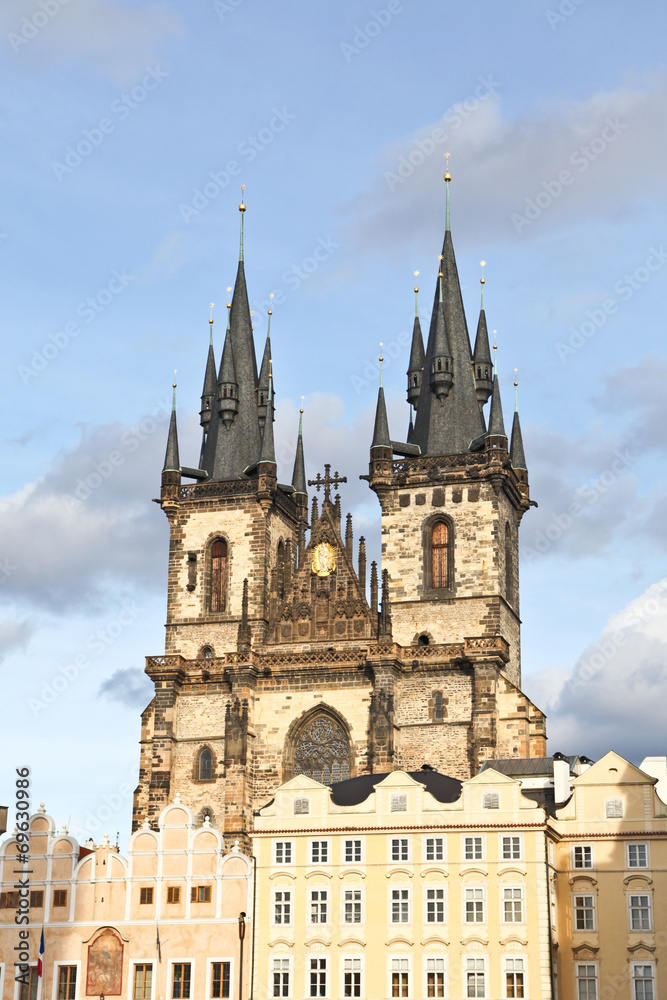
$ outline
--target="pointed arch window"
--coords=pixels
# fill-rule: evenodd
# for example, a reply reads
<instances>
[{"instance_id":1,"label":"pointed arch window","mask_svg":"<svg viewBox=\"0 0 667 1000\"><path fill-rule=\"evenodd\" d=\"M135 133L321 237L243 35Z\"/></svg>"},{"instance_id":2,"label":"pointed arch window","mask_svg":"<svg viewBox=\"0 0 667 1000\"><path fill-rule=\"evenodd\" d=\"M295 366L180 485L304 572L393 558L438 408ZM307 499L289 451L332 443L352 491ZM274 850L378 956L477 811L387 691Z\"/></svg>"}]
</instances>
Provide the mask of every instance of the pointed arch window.
<instances>
[{"instance_id":1,"label":"pointed arch window","mask_svg":"<svg viewBox=\"0 0 667 1000\"><path fill-rule=\"evenodd\" d=\"M218 539L211 545L210 568L210 601L209 608L212 613L224 612L226 607L227 561L227 544L223 539Z\"/></svg>"},{"instance_id":2,"label":"pointed arch window","mask_svg":"<svg viewBox=\"0 0 667 1000\"><path fill-rule=\"evenodd\" d=\"M432 579L431 584L434 589L444 589L449 587L449 529L446 523L439 521L433 526L431 534L431 559Z\"/></svg>"},{"instance_id":3,"label":"pointed arch window","mask_svg":"<svg viewBox=\"0 0 667 1000\"><path fill-rule=\"evenodd\" d=\"M285 546L283 541L281 540L278 545L277 554L276 573L277 571L277 594L278 600L282 601L284 599L285 585Z\"/></svg>"},{"instance_id":4,"label":"pointed arch window","mask_svg":"<svg viewBox=\"0 0 667 1000\"><path fill-rule=\"evenodd\" d=\"M351 773L352 750L349 735L343 725L326 712L318 711L307 719L294 735L287 751L292 760L286 762L286 771L294 775L303 774L325 784L329 784L348 779Z\"/></svg>"},{"instance_id":5,"label":"pointed arch window","mask_svg":"<svg viewBox=\"0 0 667 1000\"><path fill-rule=\"evenodd\" d=\"M199 780L204 781L212 780L212 754L209 748L206 747L201 750L199 757L198 774Z\"/></svg>"}]
</instances>

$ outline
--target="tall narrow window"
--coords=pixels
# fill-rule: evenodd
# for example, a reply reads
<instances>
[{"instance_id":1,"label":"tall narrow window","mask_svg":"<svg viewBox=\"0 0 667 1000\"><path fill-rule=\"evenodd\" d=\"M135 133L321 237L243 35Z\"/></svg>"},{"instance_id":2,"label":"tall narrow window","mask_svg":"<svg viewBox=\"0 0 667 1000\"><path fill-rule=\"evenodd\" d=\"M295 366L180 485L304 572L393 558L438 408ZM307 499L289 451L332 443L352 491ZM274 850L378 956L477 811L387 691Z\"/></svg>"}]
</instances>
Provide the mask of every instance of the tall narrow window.
<instances>
[{"instance_id":1,"label":"tall narrow window","mask_svg":"<svg viewBox=\"0 0 667 1000\"><path fill-rule=\"evenodd\" d=\"M505 593L506 599L510 604L513 603L514 591L514 582L513 578L514 574L512 542L509 523L506 523L505 528Z\"/></svg>"},{"instance_id":2,"label":"tall narrow window","mask_svg":"<svg viewBox=\"0 0 667 1000\"><path fill-rule=\"evenodd\" d=\"M278 600L283 600L285 587L285 547L283 541L281 540L278 545L277 554L276 572L277 578L277 594Z\"/></svg>"},{"instance_id":3,"label":"tall narrow window","mask_svg":"<svg viewBox=\"0 0 667 1000\"><path fill-rule=\"evenodd\" d=\"M442 692L435 692L434 699L434 719L437 721L441 721L443 718L443 713Z\"/></svg>"},{"instance_id":4,"label":"tall narrow window","mask_svg":"<svg viewBox=\"0 0 667 1000\"><path fill-rule=\"evenodd\" d=\"M30 966L27 975L23 973L24 979L21 980L21 984L19 990L19 1000L36 1000L38 983L37 966Z\"/></svg>"},{"instance_id":5,"label":"tall narrow window","mask_svg":"<svg viewBox=\"0 0 667 1000\"><path fill-rule=\"evenodd\" d=\"M209 748L203 748L199 757L199 780L210 780L212 777L212 754Z\"/></svg>"},{"instance_id":6,"label":"tall narrow window","mask_svg":"<svg viewBox=\"0 0 667 1000\"><path fill-rule=\"evenodd\" d=\"M152 964L139 964L134 966L134 991L133 996L134 1000L149 1000L152 996Z\"/></svg>"},{"instance_id":7,"label":"tall narrow window","mask_svg":"<svg viewBox=\"0 0 667 1000\"><path fill-rule=\"evenodd\" d=\"M444 522L437 522L432 529L431 542L432 574L432 587L437 590L449 587L448 557L449 545L449 528Z\"/></svg>"},{"instance_id":8,"label":"tall narrow window","mask_svg":"<svg viewBox=\"0 0 667 1000\"><path fill-rule=\"evenodd\" d=\"M216 540L213 544L211 550L210 585L210 612L223 612L225 608L227 567L227 543L223 540Z\"/></svg>"},{"instance_id":9,"label":"tall narrow window","mask_svg":"<svg viewBox=\"0 0 667 1000\"><path fill-rule=\"evenodd\" d=\"M58 1000L75 1000L76 994L77 966L67 966L63 965L59 967L58 984Z\"/></svg>"}]
</instances>

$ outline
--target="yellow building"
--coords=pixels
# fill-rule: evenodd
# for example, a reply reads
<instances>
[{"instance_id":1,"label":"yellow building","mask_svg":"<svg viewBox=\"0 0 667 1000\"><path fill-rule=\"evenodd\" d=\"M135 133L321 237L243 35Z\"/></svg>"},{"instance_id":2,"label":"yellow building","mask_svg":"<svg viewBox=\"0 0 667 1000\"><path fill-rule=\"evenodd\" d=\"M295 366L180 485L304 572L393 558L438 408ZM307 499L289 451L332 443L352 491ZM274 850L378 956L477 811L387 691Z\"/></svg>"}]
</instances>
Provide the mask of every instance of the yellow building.
<instances>
[{"instance_id":1,"label":"yellow building","mask_svg":"<svg viewBox=\"0 0 667 1000\"><path fill-rule=\"evenodd\" d=\"M250 933L243 958L243 978L239 981L242 935L252 918L252 860L240 852L237 845L227 852L221 834L206 821L196 829L192 811L177 801L161 811L156 831L145 825L131 837L126 858L105 838L102 844L81 846L64 829L57 833L53 821L43 808L29 819L29 866L21 866L17 838L9 836L0 846L0 996L5 1000L81 1000L88 996L122 997L131 1000L195 1000L248 996ZM29 926L15 924L21 891L16 879L30 879L23 896L29 901ZM28 943L24 984L16 981L14 963L23 954L16 949ZM44 933L43 978L37 974L41 929Z\"/></svg>"}]
</instances>

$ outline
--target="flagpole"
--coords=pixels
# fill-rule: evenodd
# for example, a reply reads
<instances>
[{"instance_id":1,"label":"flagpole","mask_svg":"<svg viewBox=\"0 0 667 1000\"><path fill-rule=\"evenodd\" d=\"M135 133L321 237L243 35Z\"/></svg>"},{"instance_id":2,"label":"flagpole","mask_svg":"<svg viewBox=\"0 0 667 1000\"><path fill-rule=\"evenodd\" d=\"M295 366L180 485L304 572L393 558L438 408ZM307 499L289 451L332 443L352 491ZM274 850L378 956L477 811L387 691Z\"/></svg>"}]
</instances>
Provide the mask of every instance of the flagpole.
<instances>
[{"instance_id":1,"label":"flagpole","mask_svg":"<svg viewBox=\"0 0 667 1000\"><path fill-rule=\"evenodd\" d=\"M160 992L160 976L161 954L161 949L159 933L159 924L156 918L156 939L157 961L157 980L155 993L159 1000L162 1000L162 996Z\"/></svg>"}]
</instances>

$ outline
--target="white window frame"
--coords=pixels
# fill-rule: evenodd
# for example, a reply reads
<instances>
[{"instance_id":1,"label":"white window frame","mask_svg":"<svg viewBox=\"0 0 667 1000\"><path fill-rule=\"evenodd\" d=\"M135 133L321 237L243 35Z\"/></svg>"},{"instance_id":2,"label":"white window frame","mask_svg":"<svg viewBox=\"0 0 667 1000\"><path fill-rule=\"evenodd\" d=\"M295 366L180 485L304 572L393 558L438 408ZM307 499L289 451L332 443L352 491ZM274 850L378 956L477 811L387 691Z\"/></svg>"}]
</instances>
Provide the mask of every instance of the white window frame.
<instances>
[{"instance_id":1,"label":"white window frame","mask_svg":"<svg viewBox=\"0 0 667 1000\"><path fill-rule=\"evenodd\" d=\"M653 996L654 1000L658 1000L659 996L656 973L656 963L653 961L633 961L630 963L631 967L631 995L633 1000L636 998L635 988L635 969L638 967L650 967L652 970L652 976Z\"/></svg>"},{"instance_id":2,"label":"white window frame","mask_svg":"<svg viewBox=\"0 0 667 1000\"><path fill-rule=\"evenodd\" d=\"M594 845L586 843L581 843L579 844L572 844L571 849L571 869L574 871L586 871L594 869L595 865L594 850ZM575 852L578 847L582 852L587 848L590 852L590 865L577 866Z\"/></svg>"},{"instance_id":3,"label":"white window frame","mask_svg":"<svg viewBox=\"0 0 667 1000\"><path fill-rule=\"evenodd\" d=\"M388 892L388 916L387 923L392 927L408 927L412 925L412 896L411 887L406 885L390 885ZM394 901L392 897L393 892L407 892L407 909L408 919L405 921L401 920L393 921L393 905ZM399 914L402 914L402 908L404 901L401 896L398 901L399 905Z\"/></svg>"},{"instance_id":4,"label":"white window frame","mask_svg":"<svg viewBox=\"0 0 667 1000\"><path fill-rule=\"evenodd\" d=\"M361 928L365 923L365 897L363 885L357 884L345 884L341 890L340 918L341 926L350 927L356 926ZM360 898L359 902L360 908L360 922L355 921L347 922L345 918L346 914L346 901L345 896L346 892L360 892ZM351 900L354 914L354 906L357 901Z\"/></svg>"},{"instance_id":5,"label":"white window frame","mask_svg":"<svg viewBox=\"0 0 667 1000\"><path fill-rule=\"evenodd\" d=\"M292 839L285 838L287 839L274 839L272 843L272 862L273 866L288 867L293 867L295 864L295 841ZM290 844L290 861L281 860L281 861L277 860L278 854L278 844Z\"/></svg>"},{"instance_id":6,"label":"white window frame","mask_svg":"<svg viewBox=\"0 0 667 1000\"><path fill-rule=\"evenodd\" d=\"M287 962L288 986L288 991L286 995L290 999L293 995L293 963L291 957L283 954L271 955L269 959L269 980L267 993L270 998L274 998L274 976L275 972L274 963L279 962ZM279 971L281 978L285 970L281 968ZM278 995L281 997L285 996L282 992Z\"/></svg>"},{"instance_id":7,"label":"white window frame","mask_svg":"<svg viewBox=\"0 0 667 1000\"><path fill-rule=\"evenodd\" d=\"M331 994L331 980L329 954L322 952L306 952L306 960L305 964L306 978L304 993L304 997L309 1000L313 997L323 997L328 998ZM311 995L311 961L324 962L325 988L324 994L317 992ZM317 969L317 976L321 975L321 970Z\"/></svg>"},{"instance_id":8,"label":"white window frame","mask_svg":"<svg viewBox=\"0 0 667 1000\"><path fill-rule=\"evenodd\" d=\"M627 892L628 923L628 930L635 933L648 932L653 932L653 920L652 893L649 891L642 891L638 892ZM632 909L644 910L648 908L648 922L649 926L645 928L632 928ZM645 898L647 901L647 907L640 905L634 908L631 902L633 897L638 898Z\"/></svg>"},{"instance_id":9,"label":"white window frame","mask_svg":"<svg viewBox=\"0 0 667 1000\"><path fill-rule=\"evenodd\" d=\"M387 984L387 997L393 997L392 988L392 975L395 970L400 973L407 972L408 980L408 989L407 994L408 998L412 998L414 994L413 983L412 956L404 953L402 954L395 954L388 956L387 975L388 979ZM406 969L401 968L397 970L392 969L392 964L395 960L400 963L406 962Z\"/></svg>"},{"instance_id":10,"label":"white window frame","mask_svg":"<svg viewBox=\"0 0 667 1000\"><path fill-rule=\"evenodd\" d=\"M0 963L0 997L3 996L4 983L3 978L4 968L4 964ZM14 1000L19 1000L20 994L20 988L22 984L14 979ZM40 1000L41 996L43 977L38 977L37 981L36 1000ZM37 960L26 963L31 968L36 969L38 964ZM76 964L73 962L63 962L64 965L71 965ZM78 989L78 971L77 973L77 991ZM56 997L57 995L57 981L56 979Z\"/></svg>"},{"instance_id":11,"label":"white window frame","mask_svg":"<svg viewBox=\"0 0 667 1000\"><path fill-rule=\"evenodd\" d=\"M572 894L572 929L574 933L596 932L597 928L597 902L595 892L577 892ZM578 928L576 925L576 916L577 912L576 901L577 897L592 899L593 926L586 928Z\"/></svg>"},{"instance_id":12,"label":"white window frame","mask_svg":"<svg viewBox=\"0 0 667 1000\"><path fill-rule=\"evenodd\" d=\"M447 854L446 849L446 837L443 836L427 835L423 837L422 850L422 862L426 864L442 864L446 863ZM440 842L442 851L442 857L429 859L427 855L428 853L428 841L430 840ZM434 846L434 853L438 853L437 852Z\"/></svg>"},{"instance_id":13,"label":"white window frame","mask_svg":"<svg viewBox=\"0 0 667 1000\"><path fill-rule=\"evenodd\" d=\"M462 925L467 928L486 925L488 921L487 904L487 897L486 886L479 884L464 883L462 886ZM483 921L467 921L466 892L469 890L482 891L482 907ZM472 901L477 902L477 900Z\"/></svg>"},{"instance_id":14,"label":"white window frame","mask_svg":"<svg viewBox=\"0 0 667 1000\"><path fill-rule=\"evenodd\" d=\"M214 963L228 963L230 966L230 993L229 1000L234 1000L235 974L235 968L234 959L230 956L226 957L217 957L207 958L206 963L206 985L205 996L206 1000L215 1000L212 996L212 967ZM153 1000L160 1000L156 996Z\"/></svg>"},{"instance_id":15,"label":"white window frame","mask_svg":"<svg viewBox=\"0 0 667 1000\"><path fill-rule=\"evenodd\" d=\"M349 970L353 975L356 970L360 972L360 998L365 997L364 959L363 955L355 953L341 955L340 966L340 988L338 992L341 997L345 997L345 974ZM352 962L358 961L360 964L359 970L351 969L346 971L345 964L347 961ZM352 1000L354 1000L354 994L352 994Z\"/></svg>"},{"instance_id":16,"label":"white window frame","mask_svg":"<svg viewBox=\"0 0 667 1000\"><path fill-rule=\"evenodd\" d=\"M423 996L428 998L428 975L430 971L434 971L436 975L439 970L428 970L428 961L442 961L443 965L443 997L447 998L449 994L448 987L448 970L447 955L443 953L439 954L432 954L428 953L423 955Z\"/></svg>"},{"instance_id":17,"label":"white window frame","mask_svg":"<svg viewBox=\"0 0 667 1000\"><path fill-rule=\"evenodd\" d=\"M332 847L330 838L314 838L309 840L308 845L308 865L332 865L332 857L331 853ZM321 855L321 845L325 843L326 847L327 861L322 861L321 859L317 861L313 860L313 848L316 843L320 845L319 852Z\"/></svg>"},{"instance_id":18,"label":"white window frame","mask_svg":"<svg viewBox=\"0 0 667 1000\"><path fill-rule=\"evenodd\" d=\"M57 960L53 962L53 971L52 990L53 1000L58 1000L59 988L59 970L61 966L76 966L77 970L76 977L76 993L75 1000L78 1000L81 995L81 960ZM20 984L16 983L17 988Z\"/></svg>"},{"instance_id":19,"label":"white window frame","mask_svg":"<svg viewBox=\"0 0 667 1000\"><path fill-rule=\"evenodd\" d=\"M133 1000L134 994L135 967L139 965L151 965L152 969L151 996L151 1000L156 1000L155 992L156 974L156 969L157 959L149 957L147 958L131 958L129 964L128 989L128 1000Z\"/></svg>"},{"instance_id":20,"label":"white window frame","mask_svg":"<svg viewBox=\"0 0 667 1000\"><path fill-rule=\"evenodd\" d=\"M486 849L485 836L477 834L469 834L461 836L461 863L466 864L483 863L486 859ZM481 844L481 853L480 857L476 857L470 858L466 857L466 840L471 839L474 841L479 840Z\"/></svg>"},{"instance_id":21,"label":"white window frame","mask_svg":"<svg viewBox=\"0 0 667 1000\"><path fill-rule=\"evenodd\" d=\"M357 865L363 865L365 862L365 846L364 837L354 837L350 838L346 837L342 839L340 866ZM360 859L348 861L345 856L346 854L346 845L348 841L352 844L352 852L355 853L355 842L358 842L360 846Z\"/></svg>"},{"instance_id":22,"label":"white window frame","mask_svg":"<svg viewBox=\"0 0 667 1000\"><path fill-rule=\"evenodd\" d=\"M579 994L579 985L580 977L579 972L580 968L594 968L595 988L595 1000L598 1000L599 994L599 966L597 961L577 961L575 964L574 974L575 995L577 998ZM588 975L586 978L589 979Z\"/></svg>"},{"instance_id":23,"label":"white window frame","mask_svg":"<svg viewBox=\"0 0 667 1000\"><path fill-rule=\"evenodd\" d=\"M501 923L507 926L526 925L526 898L525 887L522 885L501 883L500 887L501 891ZM505 891L507 890L514 892L518 891L520 894L519 898L521 906L521 921L511 920L506 920L505 909ZM515 901L513 897L510 901L513 905Z\"/></svg>"},{"instance_id":24,"label":"white window frame","mask_svg":"<svg viewBox=\"0 0 667 1000\"><path fill-rule=\"evenodd\" d=\"M412 838L409 836L393 836L388 838L387 842L388 852L388 864L393 865L410 864L412 860ZM393 842L398 840L399 844L403 841L406 841L407 845L407 858L393 859ZM402 847L400 849L402 853Z\"/></svg>"},{"instance_id":25,"label":"white window frame","mask_svg":"<svg viewBox=\"0 0 667 1000\"><path fill-rule=\"evenodd\" d=\"M483 972L484 978L484 997L488 996L489 990L489 981L488 956L476 953L465 953L462 957L462 974L463 978L462 987L462 996L467 998L469 996L468 991L468 973L473 971L476 973ZM483 970L476 969L472 970L468 969L468 960L482 961L483 965Z\"/></svg>"},{"instance_id":26,"label":"white window frame","mask_svg":"<svg viewBox=\"0 0 667 1000\"><path fill-rule=\"evenodd\" d=\"M626 843L625 847L626 861L626 868L633 871L638 870L644 871L650 868L650 847L649 842L641 841L631 841ZM646 865L631 865L630 860L630 847L643 847L646 855Z\"/></svg>"},{"instance_id":27,"label":"white window frame","mask_svg":"<svg viewBox=\"0 0 667 1000\"><path fill-rule=\"evenodd\" d=\"M196 972L196 965L195 958L191 957L175 957L169 959L167 965L167 980L165 992L163 993L164 1000L172 1000L173 990L173 966L177 964L189 964L191 968L190 975L190 996L189 1000L196 1000L195 986Z\"/></svg>"},{"instance_id":28,"label":"white window frame","mask_svg":"<svg viewBox=\"0 0 667 1000\"><path fill-rule=\"evenodd\" d=\"M294 895L294 891L292 887L284 887L280 886L272 889L271 920L272 926L284 927L285 926L293 926L294 918L294 906L295 902ZM279 922L276 921L276 907L277 903L276 896L277 893L289 893L290 919L288 922L283 921ZM280 905L284 907L286 901L281 899Z\"/></svg>"},{"instance_id":29,"label":"white window frame","mask_svg":"<svg viewBox=\"0 0 667 1000\"><path fill-rule=\"evenodd\" d=\"M329 926L331 922L331 894L327 886L309 886L307 890L308 896L308 909L307 916L308 926ZM312 919L312 908L313 900L312 895L316 892L321 894L317 901L318 911L318 921L314 922ZM319 918L322 902L326 904L326 920L322 922ZM324 892L324 901L320 896Z\"/></svg>"},{"instance_id":30,"label":"white window frame","mask_svg":"<svg viewBox=\"0 0 667 1000\"><path fill-rule=\"evenodd\" d=\"M508 998L506 975L511 972L516 973L520 971L523 976L523 993L524 997L529 997L528 982L528 959L526 954L517 953L503 956L502 974L503 978L503 996ZM523 961L523 966L521 970L512 969L508 969L508 962L513 962L517 960Z\"/></svg>"},{"instance_id":31,"label":"white window frame","mask_svg":"<svg viewBox=\"0 0 667 1000\"><path fill-rule=\"evenodd\" d=\"M524 846L522 834L500 834L498 848L499 863L505 864L514 861L519 862L524 860ZM504 840L508 840L512 842L517 839L519 847L519 853L518 857L511 856L506 858L504 855ZM513 852L513 845L511 845L512 850Z\"/></svg>"},{"instance_id":32,"label":"white window frame","mask_svg":"<svg viewBox=\"0 0 667 1000\"><path fill-rule=\"evenodd\" d=\"M427 883L423 888L423 921L424 927L431 927L444 926L447 922L447 894L445 884L439 884ZM428 921L428 906L429 902L428 895L429 891L442 892L442 904L443 916L442 920ZM435 899L433 902L437 905L440 900Z\"/></svg>"}]
</instances>

